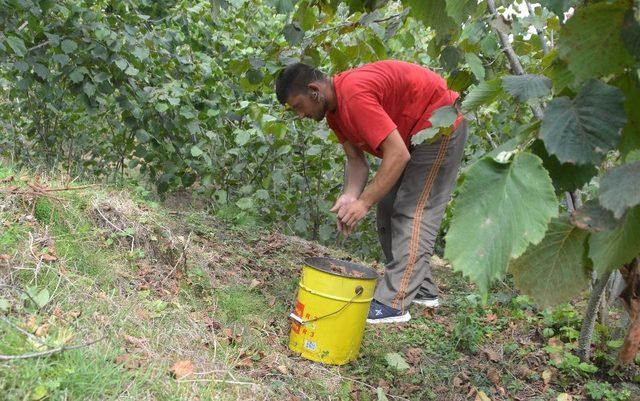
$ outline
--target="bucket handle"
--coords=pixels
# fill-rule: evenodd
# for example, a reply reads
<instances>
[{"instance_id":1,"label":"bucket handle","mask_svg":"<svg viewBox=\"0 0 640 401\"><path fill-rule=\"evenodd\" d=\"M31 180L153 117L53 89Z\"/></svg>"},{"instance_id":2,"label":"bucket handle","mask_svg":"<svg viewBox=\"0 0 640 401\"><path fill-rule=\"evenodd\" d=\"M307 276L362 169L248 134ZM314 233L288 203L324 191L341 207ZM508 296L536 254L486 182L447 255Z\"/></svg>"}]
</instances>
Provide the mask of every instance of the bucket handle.
<instances>
[{"instance_id":1,"label":"bucket handle","mask_svg":"<svg viewBox=\"0 0 640 401\"><path fill-rule=\"evenodd\" d=\"M289 316L290 319L301 325L305 325L309 323L315 322L320 320L337 314L343 310L347 307L359 296L364 292L364 288L360 285L355 288L355 295L346 303L342 307L335 311L331 313L318 317L308 320L304 320L293 312Z\"/></svg>"}]
</instances>

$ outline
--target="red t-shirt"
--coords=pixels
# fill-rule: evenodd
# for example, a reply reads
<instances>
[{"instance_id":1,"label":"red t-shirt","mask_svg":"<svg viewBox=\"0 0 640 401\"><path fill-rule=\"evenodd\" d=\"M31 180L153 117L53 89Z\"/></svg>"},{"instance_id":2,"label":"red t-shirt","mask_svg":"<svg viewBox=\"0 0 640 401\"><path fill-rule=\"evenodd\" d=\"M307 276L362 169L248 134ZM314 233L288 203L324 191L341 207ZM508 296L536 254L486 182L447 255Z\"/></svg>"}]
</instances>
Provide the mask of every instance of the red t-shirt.
<instances>
[{"instance_id":1,"label":"red t-shirt","mask_svg":"<svg viewBox=\"0 0 640 401\"><path fill-rule=\"evenodd\" d=\"M443 78L426 68L402 61L387 60L373 63L338 74L333 79L337 103L336 110L327 112L326 116L328 124L335 133L342 144L346 141L367 152L382 158L379 145L396 127L408 147L412 136L421 130L431 126L429 119L434 111L441 107L454 104L459 95L457 92L449 90ZM454 125L456 128L462 118L460 114Z\"/></svg>"}]
</instances>

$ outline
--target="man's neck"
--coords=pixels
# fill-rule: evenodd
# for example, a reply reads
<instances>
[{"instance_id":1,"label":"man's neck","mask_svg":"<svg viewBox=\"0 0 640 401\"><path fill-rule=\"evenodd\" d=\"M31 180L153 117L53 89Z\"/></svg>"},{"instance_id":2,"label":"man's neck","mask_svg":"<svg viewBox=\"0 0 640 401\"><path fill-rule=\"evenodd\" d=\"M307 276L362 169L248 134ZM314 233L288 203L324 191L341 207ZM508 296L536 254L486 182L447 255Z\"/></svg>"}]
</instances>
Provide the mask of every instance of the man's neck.
<instances>
[{"instance_id":1,"label":"man's neck","mask_svg":"<svg viewBox=\"0 0 640 401\"><path fill-rule=\"evenodd\" d=\"M337 108L337 99L333 79L334 81L333 77L328 78L327 87L327 102L328 110L332 112L334 112Z\"/></svg>"}]
</instances>

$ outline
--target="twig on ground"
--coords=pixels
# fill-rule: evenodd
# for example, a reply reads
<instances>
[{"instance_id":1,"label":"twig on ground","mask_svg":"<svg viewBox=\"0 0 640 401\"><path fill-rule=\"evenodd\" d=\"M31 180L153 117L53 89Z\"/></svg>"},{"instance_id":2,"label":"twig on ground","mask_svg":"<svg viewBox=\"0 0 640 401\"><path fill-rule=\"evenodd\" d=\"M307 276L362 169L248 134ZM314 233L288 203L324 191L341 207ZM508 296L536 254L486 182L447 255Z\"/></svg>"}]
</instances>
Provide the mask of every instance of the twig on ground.
<instances>
[{"instance_id":1,"label":"twig on ground","mask_svg":"<svg viewBox=\"0 0 640 401\"><path fill-rule=\"evenodd\" d=\"M183 249L176 262L170 272L165 276L161 282L161 284L165 284L164 283L176 270L178 266L183 259L184 257L184 262L186 265L186 252L188 248L191 241L191 237L193 232L191 231L188 235L187 239L184 244Z\"/></svg>"},{"instance_id":2,"label":"twig on ground","mask_svg":"<svg viewBox=\"0 0 640 401\"><path fill-rule=\"evenodd\" d=\"M46 351L16 355L4 355L0 354L0 361L5 360L10 360L25 359L41 357L47 356L66 351L71 350L83 348L87 347L105 339L106 337L101 337L101 338L82 344L70 346L63 346L51 349Z\"/></svg>"},{"instance_id":3,"label":"twig on ground","mask_svg":"<svg viewBox=\"0 0 640 401\"><path fill-rule=\"evenodd\" d=\"M36 336L23 329L9 320L3 316L0 320L4 321L4 322L12 327L32 340L41 344L42 345L47 346L47 344L42 340Z\"/></svg>"}]
</instances>

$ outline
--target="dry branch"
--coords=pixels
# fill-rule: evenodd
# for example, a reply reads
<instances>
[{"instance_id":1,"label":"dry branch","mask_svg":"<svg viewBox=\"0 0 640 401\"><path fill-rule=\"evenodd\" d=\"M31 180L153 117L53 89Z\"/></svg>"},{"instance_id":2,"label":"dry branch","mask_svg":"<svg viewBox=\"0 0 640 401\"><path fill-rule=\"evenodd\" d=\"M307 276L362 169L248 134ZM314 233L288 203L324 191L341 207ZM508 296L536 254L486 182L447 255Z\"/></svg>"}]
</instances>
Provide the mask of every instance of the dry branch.
<instances>
[{"instance_id":1,"label":"dry branch","mask_svg":"<svg viewBox=\"0 0 640 401\"><path fill-rule=\"evenodd\" d=\"M63 346L39 352L23 354L19 355L4 355L0 354L0 361L7 360L13 360L34 358L47 356L66 351L71 350L83 348L90 346L96 343L105 339L106 337L101 337L101 338L82 344L70 346Z\"/></svg>"}]
</instances>

